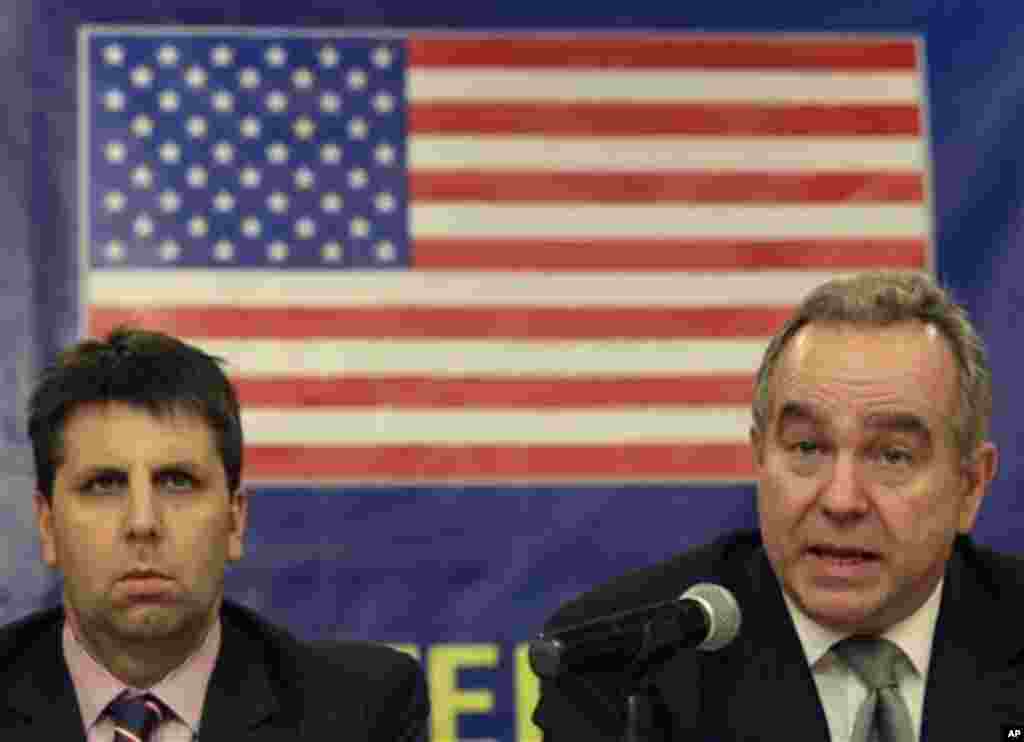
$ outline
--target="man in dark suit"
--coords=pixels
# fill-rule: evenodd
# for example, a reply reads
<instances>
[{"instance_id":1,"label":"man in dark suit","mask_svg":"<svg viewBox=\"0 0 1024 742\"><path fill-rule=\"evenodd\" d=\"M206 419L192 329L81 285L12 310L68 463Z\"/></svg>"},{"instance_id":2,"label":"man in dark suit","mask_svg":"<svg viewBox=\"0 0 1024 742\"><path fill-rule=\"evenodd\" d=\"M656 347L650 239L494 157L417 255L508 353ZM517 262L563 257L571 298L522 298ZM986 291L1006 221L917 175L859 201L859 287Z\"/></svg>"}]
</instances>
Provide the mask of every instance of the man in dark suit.
<instances>
[{"instance_id":1,"label":"man in dark suit","mask_svg":"<svg viewBox=\"0 0 1024 742\"><path fill-rule=\"evenodd\" d=\"M908 741L1005 738L1006 729L1024 723L1024 635L1019 630L1024 560L976 546L968 535L996 468L996 449L986 436L991 409L990 373L981 341L962 310L926 277L882 273L829 282L810 294L767 347L756 381L751 439L758 480L759 531L733 533L660 564L620 577L566 604L544 627L548 633L611 613L674 599L696 582L716 582L733 592L743 613L740 637L718 652L680 650L652 669L646 680L654 702L655 727L669 740L860 740L877 731ZM535 719L547 742L622 739L626 696L632 689L621 661L590 663L543 680ZM886 681L875 684L856 655L867 646L872 657L885 656Z\"/></svg>"},{"instance_id":2,"label":"man in dark suit","mask_svg":"<svg viewBox=\"0 0 1024 742\"><path fill-rule=\"evenodd\" d=\"M242 557L248 501L240 486L243 445L238 400L216 359L167 335L122 328L103 341L86 341L66 350L44 376L31 397L29 423L38 481L35 503L43 560L63 574L62 606L31 615L0 630L0 740L54 739L105 742L128 739L168 742L187 740L419 740L425 734L428 704L423 676L415 660L387 647L366 642L304 642L223 597L225 565Z\"/></svg>"}]
</instances>

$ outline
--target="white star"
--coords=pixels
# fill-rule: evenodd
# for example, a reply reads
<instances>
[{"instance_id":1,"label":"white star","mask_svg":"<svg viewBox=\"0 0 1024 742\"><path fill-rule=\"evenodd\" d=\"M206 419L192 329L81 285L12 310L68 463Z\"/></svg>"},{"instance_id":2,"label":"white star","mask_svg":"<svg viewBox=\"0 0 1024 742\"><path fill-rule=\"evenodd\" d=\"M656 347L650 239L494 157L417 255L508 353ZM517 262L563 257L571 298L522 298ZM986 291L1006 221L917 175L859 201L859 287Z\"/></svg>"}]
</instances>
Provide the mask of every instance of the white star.
<instances>
[{"instance_id":1,"label":"white star","mask_svg":"<svg viewBox=\"0 0 1024 742\"><path fill-rule=\"evenodd\" d=\"M157 58L160 65L164 67L172 67L177 64L179 57L179 52L174 46L167 44L160 46L157 54Z\"/></svg>"},{"instance_id":2,"label":"white star","mask_svg":"<svg viewBox=\"0 0 1024 742\"><path fill-rule=\"evenodd\" d=\"M281 142L275 142L268 146L266 152L268 160L275 164L282 164L288 161L289 151L286 145Z\"/></svg>"},{"instance_id":3,"label":"white star","mask_svg":"<svg viewBox=\"0 0 1024 742\"><path fill-rule=\"evenodd\" d=\"M370 229L370 225L368 220L362 217L355 217L350 221L349 230L350 235L355 238L365 238L369 235Z\"/></svg>"},{"instance_id":4,"label":"white star","mask_svg":"<svg viewBox=\"0 0 1024 742\"><path fill-rule=\"evenodd\" d=\"M214 244L214 256L216 260L223 262L231 261L234 257L234 245L230 242L226 240L220 240Z\"/></svg>"},{"instance_id":5,"label":"white star","mask_svg":"<svg viewBox=\"0 0 1024 742\"><path fill-rule=\"evenodd\" d=\"M154 77L152 70L148 66L140 65L132 70L131 75L132 83L137 87L142 88L146 88L150 86Z\"/></svg>"},{"instance_id":6,"label":"white star","mask_svg":"<svg viewBox=\"0 0 1024 742\"><path fill-rule=\"evenodd\" d=\"M336 241L331 241L324 244L321 252L323 262L340 262L343 257L343 249L340 243Z\"/></svg>"},{"instance_id":7,"label":"white star","mask_svg":"<svg viewBox=\"0 0 1024 742\"><path fill-rule=\"evenodd\" d=\"M262 234L262 226L259 220L254 217L247 217L242 222L242 231L245 236L251 239L256 239Z\"/></svg>"},{"instance_id":8,"label":"white star","mask_svg":"<svg viewBox=\"0 0 1024 742\"><path fill-rule=\"evenodd\" d=\"M396 256L396 252L394 244L389 241L381 241L374 246L377 258L382 262L390 262L394 260Z\"/></svg>"},{"instance_id":9,"label":"white star","mask_svg":"<svg viewBox=\"0 0 1024 742\"><path fill-rule=\"evenodd\" d=\"M105 46L102 53L104 61L108 66L119 66L123 64L125 56L124 49L120 45L114 44Z\"/></svg>"},{"instance_id":10,"label":"white star","mask_svg":"<svg viewBox=\"0 0 1024 742\"><path fill-rule=\"evenodd\" d=\"M304 141L312 138L316 129L314 122L309 117L303 116L296 120L293 125L293 130L297 138Z\"/></svg>"},{"instance_id":11,"label":"white star","mask_svg":"<svg viewBox=\"0 0 1024 742\"><path fill-rule=\"evenodd\" d=\"M181 252L179 244L175 241L170 239L162 242L159 247L160 255L161 259L166 262L173 262L179 257Z\"/></svg>"},{"instance_id":12,"label":"white star","mask_svg":"<svg viewBox=\"0 0 1024 742\"><path fill-rule=\"evenodd\" d=\"M247 116L240 121L240 130L243 137L251 139L258 138L261 132L261 124L258 118L251 116Z\"/></svg>"},{"instance_id":13,"label":"white star","mask_svg":"<svg viewBox=\"0 0 1024 742\"><path fill-rule=\"evenodd\" d=\"M316 233L316 225L314 220L308 217L302 217L295 224L294 229L296 236L301 239L310 239L314 237Z\"/></svg>"},{"instance_id":14,"label":"white star","mask_svg":"<svg viewBox=\"0 0 1024 742\"><path fill-rule=\"evenodd\" d=\"M343 204L343 199L337 192L326 192L321 199L321 207L324 212L331 214L335 214L341 211Z\"/></svg>"},{"instance_id":15,"label":"white star","mask_svg":"<svg viewBox=\"0 0 1024 742\"><path fill-rule=\"evenodd\" d=\"M118 141L110 141L105 147L105 156L109 163L116 164L120 164L125 160L126 150L124 144Z\"/></svg>"},{"instance_id":16,"label":"white star","mask_svg":"<svg viewBox=\"0 0 1024 742\"><path fill-rule=\"evenodd\" d=\"M350 90L361 91L367 86L368 81L368 77L365 71L360 68L352 68L347 75L347 84Z\"/></svg>"},{"instance_id":17,"label":"white star","mask_svg":"<svg viewBox=\"0 0 1024 742\"><path fill-rule=\"evenodd\" d=\"M204 167L197 165L193 165L187 170L186 177L188 184L193 188L200 188L205 187L208 179L208 175L206 170Z\"/></svg>"},{"instance_id":18,"label":"white star","mask_svg":"<svg viewBox=\"0 0 1024 742\"><path fill-rule=\"evenodd\" d=\"M268 258L274 262L281 262L287 259L289 251L288 245L281 241L273 241L268 247Z\"/></svg>"},{"instance_id":19,"label":"white star","mask_svg":"<svg viewBox=\"0 0 1024 742\"><path fill-rule=\"evenodd\" d=\"M187 84L194 89L198 89L205 86L207 79L207 72L201 67L194 65L186 69L185 77Z\"/></svg>"},{"instance_id":20,"label":"white star","mask_svg":"<svg viewBox=\"0 0 1024 742\"><path fill-rule=\"evenodd\" d=\"M369 127L365 119L359 117L355 117L349 121L348 128L349 137L355 140L361 140L365 139L368 133Z\"/></svg>"},{"instance_id":21,"label":"white star","mask_svg":"<svg viewBox=\"0 0 1024 742\"><path fill-rule=\"evenodd\" d=\"M126 199L123 193L119 191L110 191L104 195L103 203L107 211L111 213L118 213L122 211L125 205Z\"/></svg>"},{"instance_id":22,"label":"white star","mask_svg":"<svg viewBox=\"0 0 1024 742\"><path fill-rule=\"evenodd\" d=\"M266 105L269 110L274 113L281 113L287 109L288 105L288 101L287 97L283 92L275 90L268 94L266 98Z\"/></svg>"},{"instance_id":23,"label":"white star","mask_svg":"<svg viewBox=\"0 0 1024 742\"><path fill-rule=\"evenodd\" d=\"M324 46L318 54L318 57L321 65L326 68L333 68L338 64L340 57L335 47L331 46Z\"/></svg>"},{"instance_id":24,"label":"white star","mask_svg":"<svg viewBox=\"0 0 1024 742\"><path fill-rule=\"evenodd\" d=\"M228 92L223 90L215 93L212 98L212 104L214 109L221 113L228 113L232 111L234 106L234 97Z\"/></svg>"},{"instance_id":25,"label":"white star","mask_svg":"<svg viewBox=\"0 0 1024 742\"><path fill-rule=\"evenodd\" d=\"M131 130L138 138L148 137L152 132L154 127L154 123L152 119L145 115L141 114L134 117L131 124Z\"/></svg>"},{"instance_id":26,"label":"white star","mask_svg":"<svg viewBox=\"0 0 1024 742\"><path fill-rule=\"evenodd\" d=\"M245 167L240 174L240 182L242 187L252 189L259 187L262 179L261 173L258 169L251 167Z\"/></svg>"},{"instance_id":27,"label":"white star","mask_svg":"<svg viewBox=\"0 0 1024 742\"><path fill-rule=\"evenodd\" d=\"M197 215L188 220L188 230L190 235L196 238L200 238L205 237L208 232L208 221L203 217Z\"/></svg>"},{"instance_id":28,"label":"white star","mask_svg":"<svg viewBox=\"0 0 1024 742\"><path fill-rule=\"evenodd\" d=\"M108 111L117 112L123 110L125 103L125 96L123 92L117 89L112 89L107 91L104 95L103 105Z\"/></svg>"},{"instance_id":29,"label":"white star","mask_svg":"<svg viewBox=\"0 0 1024 742\"><path fill-rule=\"evenodd\" d=\"M161 110L172 113L178 110L180 106L180 98L178 93L172 90L165 90L160 93L158 104Z\"/></svg>"},{"instance_id":30,"label":"white star","mask_svg":"<svg viewBox=\"0 0 1024 742\"><path fill-rule=\"evenodd\" d=\"M319 101L320 110L327 114L333 114L338 112L341 107L341 99L339 95L332 91L326 91L321 94Z\"/></svg>"},{"instance_id":31,"label":"white star","mask_svg":"<svg viewBox=\"0 0 1024 742\"><path fill-rule=\"evenodd\" d=\"M142 189L147 189L152 186L153 178L153 172L147 165L140 165L133 170L131 177L132 182L135 187Z\"/></svg>"},{"instance_id":32,"label":"white star","mask_svg":"<svg viewBox=\"0 0 1024 742\"><path fill-rule=\"evenodd\" d=\"M393 53L390 48L383 46L378 46L372 53L372 61L375 66L381 69L385 69L390 66L393 60Z\"/></svg>"},{"instance_id":33,"label":"white star","mask_svg":"<svg viewBox=\"0 0 1024 742\"><path fill-rule=\"evenodd\" d=\"M279 214L286 212L289 206L289 199L283 192L275 191L267 199L267 205L269 210L274 213Z\"/></svg>"},{"instance_id":34,"label":"white star","mask_svg":"<svg viewBox=\"0 0 1024 742\"><path fill-rule=\"evenodd\" d=\"M395 148L390 143L381 143L374 148L374 159L379 165L386 166L393 164L396 158Z\"/></svg>"},{"instance_id":35,"label":"white star","mask_svg":"<svg viewBox=\"0 0 1024 742\"><path fill-rule=\"evenodd\" d=\"M229 66L234 61L234 51L228 46L221 44L214 48L211 53L211 61L214 66L221 67Z\"/></svg>"},{"instance_id":36,"label":"white star","mask_svg":"<svg viewBox=\"0 0 1024 742\"><path fill-rule=\"evenodd\" d=\"M259 86L261 82L261 76L258 70L252 67L245 67L239 73L239 83L242 88L248 89L252 89Z\"/></svg>"},{"instance_id":37,"label":"white star","mask_svg":"<svg viewBox=\"0 0 1024 742\"><path fill-rule=\"evenodd\" d=\"M292 76L293 85L297 88L304 90L309 89L314 83L314 77L312 72L308 68L302 67L295 70Z\"/></svg>"},{"instance_id":38,"label":"white star","mask_svg":"<svg viewBox=\"0 0 1024 742\"><path fill-rule=\"evenodd\" d=\"M167 141L162 144L160 148L160 156L162 161L168 164L175 164L180 161L181 149L179 145L172 141Z\"/></svg>"},{"instance_id":39,"label":"white star","mask_svg":"<svg viewBox=\"0 0 1024 742\"><path fill-rule=\"evenodd\" d=\"M287 60L287 54L282 47L276 45L269 48L268 49L265 56L267 64L272 67L280 67L284 65Z\"/></svg>"},{"instance_id":40,"label":"white star","mask_svg":"<svg viewBox=\"0 0 1024 742\"><path fill-rule=\"evenodd\" d=\"M202 138L206 135L208 128L206 120L199 116L192 116L188 118L186 125L186 130L191 137L197 139Z\"/></svg>"},{"instance_id":41,"label":"white star","mask_svg":"<svg viewBox=\"0 0 1024 742\"><path fill-rule=\"evenodd\" d=\"M125 251L124 244L119 240L114 239L108 243L105 248L105 254L108 261L114 262L118 262L124 259L125 255Z\"/></svg>"},{"instance_id":42,"label":"white star","mask_svg":"<svg viewBox=\"0 0 1024 742\"><path fill-rule=\"evenodd\" d=\"M373 102L372 104L375 110L380 114L390 113L394 110L395 104L394 96L386 92L380 92L374 96Z\"/></svg>"},{"instance_id":43,"label":"white star","mask_svg":"<svg viewBox=\"0 0 1024 742\"><path fill-rule=\"evenodd\" d=\"M321 161L325 164L337 164L341 161L342 155L342 150L336 143L326 143L321 148L320 154L321 156Z\"/></svg>"},{"instance_id":44,"label":"white star","mask_svg":"<svg viewBox=\"0 0 1024 742\"><path fill-rule=\"evenodd\" d=\"M155 227L152 218L145 214L141 214L133 221L133 232L140 238L145 239L152 235Z\"/></svg>"},{"instance_id":45,"label":"white star","mask_svg":"<svg viewBox=\"0 0 1024 742\"><path fill-rule=\"evenodd\" d=\"M218 192L214 198L213 202L215 210L221 213L228 213L235 207L235 198L229 193L223 190Z\"/></svg>"},{"instance_id":46,"label":"white star","mask_svg":"<svg viewBox=\"0 0 1024 742\"><path fill-rule=\"evenodd\" d=\"M174 213L180 208L181 200L179 194L172 190L164 190L159 197L159 201L161 210L166 213Z\"/></svg>"},{"instance_id":47,"label":"white star","mask_svg":"<svg viewBox=\"0 0 1024 742\"><path fill-rule=\"evenodd\" d=\"M363 188L368 184L369 178L367 171L362 168L355 168L348 172L348 179L349 185L352 189L359 190Z\"/></svg>"},{"instance_id":48,"label":"white star","mask_svg":"<svg viewBox=\"0 0 1024 742\"><path fill-rule=\"evenodd\" d=\"M315 174L310 168L303 166L294 172L294 180L296 187L300 190L307 190L313 187L315 180Z\"/></svg>"},{"instance_id":49,"label":"white star","mask_svg":"<svg viewBox=\"0 0 1024 742\"><path fill-rule=\"evenodd\" d=\"M396 207L396 199L390 192L382 192L377 194L374 199L375 208L382 213L390 213L394 211Z\"/></svg>"},{"instance_id":50,"label":"white star","mask_svg":"<svg viewBox=\"0 0 1024 742\"><path fill-rule=\"evenodd\" d=\"M234 159L235 152L232 143L225 141L221 141L214 146L213 153L215 160L219 163L225 165L230 164Z\"/></svg>"}]
</instances>

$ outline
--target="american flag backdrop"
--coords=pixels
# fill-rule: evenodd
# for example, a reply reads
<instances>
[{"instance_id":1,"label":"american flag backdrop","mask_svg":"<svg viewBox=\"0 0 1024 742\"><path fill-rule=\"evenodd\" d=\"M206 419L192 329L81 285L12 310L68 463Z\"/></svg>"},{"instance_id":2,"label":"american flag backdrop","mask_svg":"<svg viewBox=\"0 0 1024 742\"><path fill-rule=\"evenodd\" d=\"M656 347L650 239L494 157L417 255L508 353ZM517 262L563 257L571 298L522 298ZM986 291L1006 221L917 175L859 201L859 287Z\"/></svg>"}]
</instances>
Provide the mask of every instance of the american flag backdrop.
<instances>
[{"instance_id":1,"label":"american flag backdrop","mask_svg":"<svg viewBox=\"0 0 1024 742\"><path fill-rule=\"evenodd\" d=\"M932 266L925 103L920 41L909 37L664 35L400 35L242 29L89 27L80 33L80 229L89 334L129 321L172 332L226 359L243 399L249 480L339 482L742 481L752 477L747 438L752 376L767 338L802 295L829 276L872 267L926 269Z\"/></svg>"}]
</instances>

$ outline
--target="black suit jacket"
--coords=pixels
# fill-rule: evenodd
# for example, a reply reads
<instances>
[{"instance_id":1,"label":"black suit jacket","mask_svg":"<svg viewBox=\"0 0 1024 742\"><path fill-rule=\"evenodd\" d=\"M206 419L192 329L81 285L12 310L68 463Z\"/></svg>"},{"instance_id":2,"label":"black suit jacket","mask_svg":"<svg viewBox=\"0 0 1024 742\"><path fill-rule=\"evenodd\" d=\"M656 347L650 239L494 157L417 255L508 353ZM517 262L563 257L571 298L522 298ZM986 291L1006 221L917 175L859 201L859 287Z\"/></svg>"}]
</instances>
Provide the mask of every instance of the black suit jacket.
<instances>
[{"instance_id":1,"label":"black suit jacket","mask_svg":"<svg viewBox=\"0 0 1024 742\"><path fill-rule=\"evenodd\" d=\"M414 659L383 645L357 641L305 643L240 606L225 600L222 610L222 642L205 699L200 731L200 740L243 742L285 742L335 740L350 742L402 742L425 738L428 701L422 673ZM35 613L0 630L0 741L15 742L34 740L86 741L74 687L63 658L61 638L62 608Z\"/></svg>"},{"instance_id":2,"label":"black suit jacket","mask_svg":"<svg viewBox=\"0 0 1024 742\"><path fill-rule=\"evenodd\" d=\"M566 604L545 626L548 631L629 608L674 599L695 582L715 582L732 590L741 606L743 622L739 638L719 652L680 651L652 675L657 720L671 740L829 740L827 722L808 663L757 531L735 533L664 563L622 576ZM1024 559L977 547L968 537L960 536L947 569L932 652L923 709L922 742L1001 739L1002 724L1024 724ZM567 674L541 683L541 695L534 717L547 742L619 740L623 732L625 684L622 670L607 668Z\"/></svg>"}]
</instances>

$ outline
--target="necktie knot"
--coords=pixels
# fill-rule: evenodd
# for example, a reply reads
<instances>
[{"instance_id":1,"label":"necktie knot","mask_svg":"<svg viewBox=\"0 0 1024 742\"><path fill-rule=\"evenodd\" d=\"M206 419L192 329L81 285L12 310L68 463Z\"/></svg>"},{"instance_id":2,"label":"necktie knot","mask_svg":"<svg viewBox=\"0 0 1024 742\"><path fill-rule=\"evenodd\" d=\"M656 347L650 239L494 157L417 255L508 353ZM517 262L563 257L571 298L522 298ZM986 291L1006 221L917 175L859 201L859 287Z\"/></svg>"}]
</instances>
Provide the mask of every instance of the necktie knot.
<instances>
[{"instance_id":1,"label":"necktie knot","mask_svg":"<svg viewBox=\"0 0 1024 742\"><path fill-rule=\"evenodd\" d=\"M897 671L897 664L903 653L899 647L890 641L873 637L860 637L854 636L841 641L835 645L834 650L861 679L871 691L898 686Z\"/></svg>"},{"instance_id":2,"label":"necktie knot","mask_svg":"<svg viewBox=\"0 0 1024 742\"><path fill-rule=\"evenodd\" d=\"M169 714L166 708L153 694L146 694L130 697L125 693L113 700L107 709L107 714L115 724L114 742L146 742L155 728Z\"/></svg>"}]
</instances>

